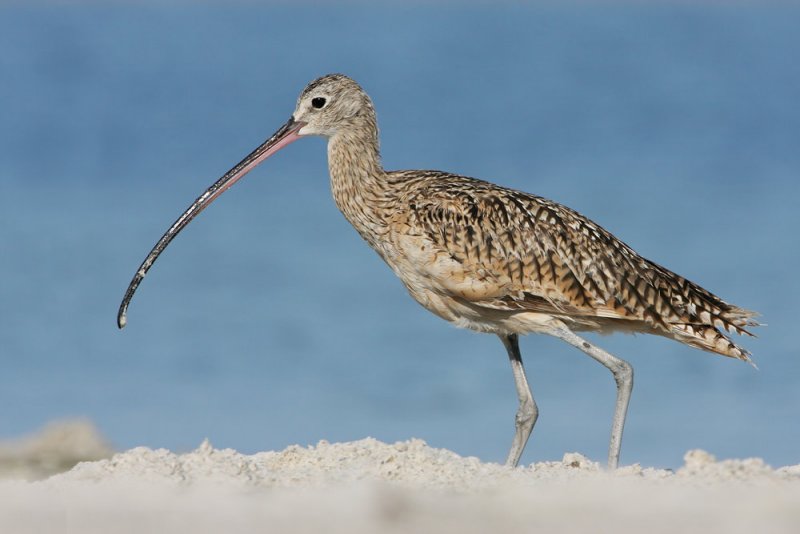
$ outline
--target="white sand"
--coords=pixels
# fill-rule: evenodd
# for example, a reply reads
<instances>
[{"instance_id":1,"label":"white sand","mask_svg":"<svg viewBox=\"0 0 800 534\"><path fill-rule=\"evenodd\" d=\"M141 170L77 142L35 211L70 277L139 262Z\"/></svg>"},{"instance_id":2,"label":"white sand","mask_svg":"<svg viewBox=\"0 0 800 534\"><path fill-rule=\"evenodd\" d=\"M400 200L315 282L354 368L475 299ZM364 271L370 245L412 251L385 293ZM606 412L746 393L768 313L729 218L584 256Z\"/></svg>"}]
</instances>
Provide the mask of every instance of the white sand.
<instances>
[{"instance_id":1,"label":"white sand","mask_svg":"<svg viewBox=\"0 0 800 534\"><path fill-rule=\"evenodd\" d=\"M705 451L689 451L684 466L675 472L630 466L610 473L578 454L566 454L562 462L544 462L516 470L429 447L419 439L390 445L369 439L336 445L323 442L314 447L290 447L283 451L244 455L232 450L217 450L206 442L193 452L178 455L168 451L136 448L105 460L81 463L70 471L39 482L0 482L0 533L67 532L86 533L193 532L299 532L303 533L450 532L466 533L491 532L718 532L733 533L800 532L800 466L772 469L759 459L717 461Z\"/></svg>"}]
</instances>

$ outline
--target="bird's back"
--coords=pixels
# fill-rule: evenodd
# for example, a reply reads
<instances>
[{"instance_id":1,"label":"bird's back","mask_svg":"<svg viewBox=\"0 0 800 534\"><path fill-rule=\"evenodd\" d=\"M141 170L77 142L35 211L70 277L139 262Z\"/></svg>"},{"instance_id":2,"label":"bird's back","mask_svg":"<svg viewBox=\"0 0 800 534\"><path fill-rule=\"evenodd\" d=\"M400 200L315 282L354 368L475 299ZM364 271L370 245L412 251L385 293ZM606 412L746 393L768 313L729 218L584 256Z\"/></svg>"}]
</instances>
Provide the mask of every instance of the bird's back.
<instances>
[{"instance_id":1,"label":"bird's back","mask_svg":"<svg viewBox=\"0 0 800 534\"><path fill-rule=\"evenodd\" d=\"M666 336L695 347L742 360L749 360L748 352L731 341L725 333L749 334L746 327L758 325L752 318L757 314L727 303L702 287L644 258L599 225L571 209L544 198L467 177L436 171L396 171L386 174L393 191L389 220L392 250L381 252L419 302L449 319L459 321L435 309L445 299L499 324L524 314L554 316L568 323L574 330L644 332Z\"/></svg>"}]
</instances>

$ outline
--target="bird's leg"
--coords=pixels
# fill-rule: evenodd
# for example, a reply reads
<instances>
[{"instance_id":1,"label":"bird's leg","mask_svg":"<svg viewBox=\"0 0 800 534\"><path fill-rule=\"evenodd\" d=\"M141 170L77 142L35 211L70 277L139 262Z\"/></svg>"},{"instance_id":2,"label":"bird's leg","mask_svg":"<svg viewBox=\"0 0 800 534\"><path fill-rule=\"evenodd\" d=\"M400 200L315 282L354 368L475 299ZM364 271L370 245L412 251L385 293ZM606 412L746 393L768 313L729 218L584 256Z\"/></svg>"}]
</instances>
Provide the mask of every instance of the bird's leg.
<instances>
[{"instance_id":1,"label":"bird's leg","mask_svg":"<svg viewBox=\"0 0 800 534\"><path fill-rule=\"evenodd\" d=\"M547 333L559 338L576 347L602 364L612 372L617 386L617 393L615 410L611 433L611 438L609 447L608 464L610 469L616 469L618 465L622 437L625 420L633 385L633 368L629 363L593 345L570 330L565 325Z\"/></svg>"},{"instance_id":2,"label":"bird's leg","mask_svg":"<svg viewBox=\"0 0 800 534\"><path fill-rule=\"evenodd\" d=\"M506 348L512 368L519 401L519 407L515 419L515 436L506 463L510 467L516 467L538 417L538 410L529 386L525 373L519 349L517 333L509 335L498 335Z\"/></svg>"}]
</instances>

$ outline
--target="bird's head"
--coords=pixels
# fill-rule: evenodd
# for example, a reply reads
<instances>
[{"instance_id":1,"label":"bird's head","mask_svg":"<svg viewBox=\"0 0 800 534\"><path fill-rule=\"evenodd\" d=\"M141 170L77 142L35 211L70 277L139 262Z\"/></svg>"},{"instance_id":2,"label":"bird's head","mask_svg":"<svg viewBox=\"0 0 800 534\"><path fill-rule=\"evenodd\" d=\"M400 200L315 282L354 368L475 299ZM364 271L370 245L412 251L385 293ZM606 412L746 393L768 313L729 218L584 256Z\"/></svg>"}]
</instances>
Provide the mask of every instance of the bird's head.
<instances>
[{"instance_id":1,"label":"bird's head","mask_svg":"<svg viewBox=\"0 0 800 534\"><path fill-rule=\"evenodd\" d=\"M374 124L375 111L370 98L354 80L342 74L330 74L312 81L299 96L296 108L292 118L295 122L304 124L296 131L299 136L316 135L329 138L346 129L362 126L364 122Z\"/></svg>"}]
</instances>

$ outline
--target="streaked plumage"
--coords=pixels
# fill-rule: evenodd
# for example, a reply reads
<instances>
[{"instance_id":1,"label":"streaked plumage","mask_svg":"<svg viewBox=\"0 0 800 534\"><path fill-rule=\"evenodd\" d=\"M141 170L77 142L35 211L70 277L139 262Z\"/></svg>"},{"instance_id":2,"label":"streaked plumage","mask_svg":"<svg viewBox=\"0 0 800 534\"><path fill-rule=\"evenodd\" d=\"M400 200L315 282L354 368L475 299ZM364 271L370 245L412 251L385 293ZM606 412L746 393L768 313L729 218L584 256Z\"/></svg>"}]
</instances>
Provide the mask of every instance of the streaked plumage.
<instances>
[{"instance_id":1,"label":"streaked plumage","mask_svg":"<svg viewBox=\"0 0 800 534\"><path fill-rule=\"evenodd\" d=\"M498 335L508 351L520 400L515 437L507 464L516 465L538 414L524 374L517 338L518 334L539 333L555 335L580 349L613 371L618 391L608 464L616 467L633 375L630 365L577 336L574 332L640 332L665 336L694 347L749 362L749 353L731 340L726 333L749 334L747 327L755 326L754 313L730 304L694 283L642 257L603 228L573 210L547 199L480 180L438 171L384 171L380 162L377 123L373 103L352 79L338 74L315 79L301 94L292 120L197 200L159 242L142 265L120 309L120 326L124 325L126 307L145 272L170 240L208 203L259 162L302 135L320 135L327 138L331 186L335 202L349 222L396 273L416 301L439 316L462 327Z\"/></svg>"}]
</instances>

